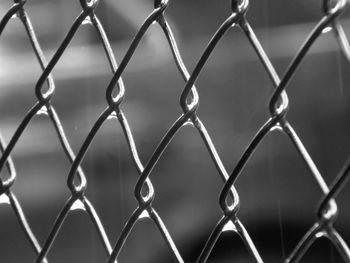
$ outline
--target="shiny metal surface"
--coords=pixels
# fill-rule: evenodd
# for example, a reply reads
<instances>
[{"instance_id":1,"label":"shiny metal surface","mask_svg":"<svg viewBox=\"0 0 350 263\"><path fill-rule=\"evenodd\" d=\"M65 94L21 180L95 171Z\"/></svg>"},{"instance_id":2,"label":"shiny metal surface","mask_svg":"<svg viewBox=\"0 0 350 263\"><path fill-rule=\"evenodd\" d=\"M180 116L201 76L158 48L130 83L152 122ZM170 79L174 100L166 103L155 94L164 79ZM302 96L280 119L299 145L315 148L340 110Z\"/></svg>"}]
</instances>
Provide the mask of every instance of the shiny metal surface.
<instances>
[{"instance_id":1,"label":"shiny metal surface","mask_svg":"<svg viewBox=\"0 0 350 263\"><path fill-rule=\"evenodd\" d=\"M69 213L77 209L88 216L95 227L105 250L108 263L116 262L130 233L138 222L146 218L152 221L165 241L174 262L185 262L165 224L153 205L157 191L151 181L152 173L159 160L179 130L186 126L190 126L197 131L223 181L223 187L218 200L218 205L222 211L222 216L218 221L197 259L198 263L206 263L222 232L232 231L240 237L251 257L256 262L265 262L239 215L240 205L239 192L234 184L265 137L272 132L279 132L285 134L294 146L296 154L302 156L305 166L309 169L324 195L318 207L316 221L291 253L284 261L289 262L299 262L316 239L326 236L338 250L346 262L350 262L350 248L333 225L337 218L338 210L335 199L346 183L349 176L350 160L346 162L333 183L328 187L319 170L287 117L288 110L293 107L287 96L288 84L296 73L309 50L324 30L330 27L334 33L334 39L339 45L346 60L350 62L350 49L348 40L342 26L340 17L347 4L346 0L324 0L324 14L306 39L283 75L279 76L246 17L249 6L249 0L232 0L231 14L221 25L209 42L191 73L187 69L183 60L165 13L171 0L155 0L153 10L140 27L118 65L111 45L103 26L95 12L101 0L80 0L81 12L71 26L69 31L48 63L43 53L26 9L26 1L16 1L0 21L0 36L10 19L15 15L22 21L35 54L42 71L33 91L36 97L33 107L27 113L12 136L7 145L1 137L0 144L2 153L0 161L0 170L7 169L8 177L1 177L1 195L4 200L1 205L11 206L21 226L37 255L36 262L50 262L48 254ZM200 88L196 83L197 79L226 32L237 28L241 29L260 60L271 82L271 98L266 108L270 116L256 133L235 165L232 172L227 171L204 123L199 116ZM146 32L155 23L159 25L166 38L179 73L182 77L185 84L179 99L179 106L182 112L169 128L147 161L143 164L139 155L132 131L122 108L127 90L122 77ZM70 196L62 208L44 242L40 245L31 228L20 204L12 190L16 177L16 166L11 157L12 151L34 117L43 113L51 121L64 152L71 164L67 179L67 186L70 192ZM55 83L52 72L81 26L89 26L96 30L113 75L105 90L106 108L94 122L88 134L76 154L73 151L52 101L55 95ZM129 216L121 232L112 234L117 236L115 244L111 243L94 205L89 200L86 193L88 181L81 165L88 150L103 124L108 121L118 122L123 131L125 140L129 148L130 155L139 175L134 191L134 196L139 204Z\"/></svg>"}]
</instances>

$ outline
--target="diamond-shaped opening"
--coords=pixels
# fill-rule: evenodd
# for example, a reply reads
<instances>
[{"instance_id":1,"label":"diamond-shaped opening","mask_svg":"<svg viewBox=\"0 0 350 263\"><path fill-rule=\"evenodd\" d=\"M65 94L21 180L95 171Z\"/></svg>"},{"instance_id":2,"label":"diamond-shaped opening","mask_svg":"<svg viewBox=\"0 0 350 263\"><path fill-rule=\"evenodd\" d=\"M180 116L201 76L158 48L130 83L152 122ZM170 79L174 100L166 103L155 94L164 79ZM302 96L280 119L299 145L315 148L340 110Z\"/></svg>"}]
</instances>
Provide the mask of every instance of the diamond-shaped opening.
<instances>
[{"instance_id":1,"label":"diamond-shaped opening","mask_svg":"<svg viewBox=\"0 0 350 263\"><path fill-rule=\"evenodd\" d=\"M81 25L52 72L56 82L56 91L52 101L65 127L67 127L67 136L72 139L74 149L79 149L92 125L97 119L100 113L106 108L107 104L105 97L106 88L112 76L112 73L102 45L100 43L94 44L93 42L98 39L98 35L93 25L88 24Z\"/></svg>"},{"instance_id":2,"label":"diamond-shaped opening","mask_svg":"<svg viewBox=\"0 0 350 263\"><path fill-rule=\"evenodd\" d=\"M39 240L43 240L50 229L50 226L54 221L58 212L61 208L63 202L68 197L69 191L66 185L66 179L70 164L59 142L52 124L47 116L36 116L24 132L13 150L12 155L16 162L17 178L12 188L18 197L19 202L26 208L26 213L28 217L28 221L32 224L34 232L37 234Z\"/></svg>"},{"instance_id":3,"label":"diamond-shaped opening","mask_svg":"<svg viewBox=\"0 0 350 263\"><path fill-rule=\"evenodd\" d=\"M56 50L59 44L62 40L71 26L74 20L79 14L82 10L79 1L70 2L60 1L52 1L39 0L35 1L27 1L25 5L25 9L29 16L40 41L44 49L48 51L47 54L53 54L53 51Z\"/></svg>"},{"instance_id":4,"label":"diamond-shaped opening","mask_svg":"<svg viewBox=\"0 0 350 263\"><path fill-rule=\"evenodd\" d=\"M223 181L212 160L197 130L192 127L187 126L181 128L167 148L152 172L150 178L154 185L155 191L155 195L154 206L159 213L178 247L181 254L184 254L184 260L186 261L189 254L196 249L197 244L191 242L194 240L199 240L210 233L212 226L222 214L218 202L218 195L223 185Z\"/></svg>"},{"instance_id":5,"label":"diamond-shaped opening","mask_svg":"<svg viewBox=\"0 0 350 263\"><path fill-rule=\"evenodd\" d=\"M106 25L105 29L107 34L110 36L110 40L115 43L118 41L118 46L126 47L131 40L134 36L139 27L152 10L153 4L149 2L137 2L127 1L123 2L113 1L100 1L97 10L96 8L96 13L99 17L104 25Z\"/></svg>"},{"instance_id":6,"label":"diamond-shaped opening","mask_svg":"<svg viewBox=\"0 0 350 263\"><path fill-rule=\"evenodd\" d=\"M135 139L139 146L140 154L142 160L147 160L159 142L170 126L181 114L178 98L184 85L184 82L171 56L171 52L166 39L160 27L156 24L151 26L142 40L122 75L126 88L126 97L120 108L124 109L135 137Z\"/></svg>"},{"instance_id":7,"label":"diamond-shaped opening","mask_svg":"<svg viewBox=\"0 0 350 263\"><path fill-rule=\"evenodd\" d=\"M107 260L108 255L94 226L88 215L81 210L82 205L81 201L77 201L75 206L72 207L76 209L71 211L70 211L59 232L49 252L47 257L49 261L58 262L102 262Z\"/></svg>"},{"instance_id":8,"label":"diamond-shaped opening","mask_svg":"<svg viewBox=\"0 0 350 263\"><path fill-rule=\"evenodd\" d=\"M347 72L348 66L339 52L317 53L320 45L324 42L337 46L333 34L326 34L310 49L310 55L305 58L287 90L290 98L290 110L287 117L300 135L304 143L325 177L328 183L332 181L339 168L348 156L348 149L350 145L350 141L347 135L349 132L349 126L343 121L349 117L349 93L344 89L349 81Z\"/></svg>"},{"instance_id":9,"label":"diamond-shaped opening","mask_svg":"<svg viewBox=\"0 0 350 263\"><path fill-rule=\"evenodd\" d=\"M327 238L323 237L316 240L305 254L300 261L300 263L313 262L327 263L330 262L345 262L337 250L334 246Z\"/></svg>"},{"instance_id":10,"label":"diamond-shaped opening","mask_svg":"<svg viewBox=\"0 0 350 263\"><path fill-rule=\"evenodd\" d=\"M102 126L96 135L82 163L83 168L87 179L87 186L86 195L95 207L105 227L107 232L112 233L120 232L123 227L125 222L129 216L138 205L134 197L134 186L138 178L138 173L128 148L127 143L118 120L114 118L106 121ZM113 236L113 242L115 241Z\"/></svg>"},{"instance_id":11,"label":"diamond-shaped opening","mask_svg":"<svg viewBox=\"0 0 350 263\"><path fill-rule=\"evenodd\" d=\"M207 262L211 263L242 262L250 262L254 261L252 257L243 242L240 236L234 232L230 231L226 231L221 234L210 255Z\"/></svg>"},{"instance_id":12,"label":"diamond-shaped opening","mask_svg":"<svg viewBox=\"0 0 350 263\"><path fill-rule=\"evenodd\" d=\"M200 99L200 105L198 111L198 115L204 124L222 156L223 161L227 166L228 170L232 170L235 162L233 162L246 147L250 139L265 121L269 117L268 113L267 104L270 97L272 84L258 58L245 35L239 29L231 29L227 33L220 41L208 60L197 82L197 87ZM232 51L232 45L236 46ZM220 66L220 71L216 70ZM254 72L254 77L252 77L252 72Z\"/></svg>"},{"instance_id":13,"label":"diamond-shaped opening","mask_svg":"<svg viewBox=\"0 0 350 263\"><path fill-rule=\"evenodd\" d=\"M301 237L313 223L315 214L314 209L321 195L319 187L294 146L286 135L276 131L273 131L263 140L250 160L237 181L236 186L239 196L240 194L241 207L238 215L241 220L246 226L248 231L255 243L259 248L263 258L267 257L284 259L286 254L292 249ZM265 239L269 236L269 240Z\"/></svg>"},{"instance_id":14,"label":"diamond-shaped opening","mask_svg":"<svg viewBox=\"0 0 350 263\"><path fill-rule=\"evenodd\" d=\"M308 229L306 224L302 224L296 219L291 218L287 218L283 215L280 220L277 216L274 218L265 218L259 221L259 225L257 222L250 222L247 219L248 222L245 226L251 237L258 249L265 262L282 262L285 260Z\"/></svg>"},{"instance_id":15,"label":"diamond-shaped opening","mask_svg":"<svg viewBox=\"0 0 350 263\"><path fill-rule=\"evenodd\" d=\"M157 263L166 262L173 262L172 260L171 253L162 236L154 222L147 218L143 218L137 222L125 243L117 260L121 263L134 263L153 262Z\"/></svg>"}]
</instances>

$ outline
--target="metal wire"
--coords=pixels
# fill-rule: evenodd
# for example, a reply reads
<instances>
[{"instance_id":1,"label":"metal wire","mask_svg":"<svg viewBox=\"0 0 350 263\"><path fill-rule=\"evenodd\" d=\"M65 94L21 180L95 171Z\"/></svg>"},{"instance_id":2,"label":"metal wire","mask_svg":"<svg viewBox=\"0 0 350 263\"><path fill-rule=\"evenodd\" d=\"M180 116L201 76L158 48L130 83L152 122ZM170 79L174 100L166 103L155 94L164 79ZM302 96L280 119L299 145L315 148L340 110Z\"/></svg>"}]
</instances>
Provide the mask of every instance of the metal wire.
<instances>
[{"instance_id":1,"label":"metal wire","mask_svg":"<svg viewBox=\"0 0 350 263\"><path fill-rule=\"evenodd\" d=\"M323 197L318 207L317 220L285 260L287 262L298 262L316 239L322 236L327 237L339 251L345 261L350 262L350 249L333 225L339 212L334 200L347 182L350 166L350 159L346 162L336 178L329 188L305 147L286 117L290 106L286 90L290 81L295 74L310 48L325 28L330 26L345 58L350 63L350 46L339 19L346 5L346 0L324 0L324 15L307 38L291 62L284 75L280 78L246 18L250 0L232 0L232 13L218 29L206 47L190 75L181 57L176 40L164 14L171 0L155 0L153 10L140 27L118 66L109 41L103 27L95 13L99 0L79 0L82 8L81 12L73 23L64 39L50 61L47 63L26 10L26 0L14 0L14 4L3 17L0 23L0 36L12 17L16 15L22 22L42 71L34 89L36 100L16 129L7 146L0 135L0 147L2 154L0 160L0 171L6 169L8 176L2 176L0 183L0 196L4 201L0 205L10 205L28 239L37 255L36 262L48 262L48 254L67 216L77 203L93 223L106 252L106 262L116 262L125 242L139 220L148 218L156 225L171 253L174 263L184 261L164 223L153 206L156 192L150 180L153 170L164 151L179 130L188 125L197 130L207 149L217 170L223 181L223 187L218 201L222 214L196 261L202 263L207 261L220 235L226 230L230 230L237 234L241 239L254 261L263 262L261 255L238 216L240 205L239 195L235 187L235 182L264 138L275 130L286 135L294 146L296 151L302 158L322 191ZM226 32L240 27L255 51L272 83L271 87L272 94L268 107L270 117L257 132L229 174L225 168L211 138L197 112L199 105L199 95L195 84L207 61ZM128 121L121 107L125 97L125 88L122 78L123 74L146 32L155 22L160 26L169 45L177 68L185 83L180 98L181 115L175 120L159 143L145 165L141 161ZM12 189L17 175L11 154L23 133L36 115L44 112L54 127L59 141L66 156L72 164L67 179L67 186L71 194L59 214L42 246L38 242ZM59 118L51 102L55 91L55 83L51 74L57 63L61 58L77 31L84 24L93 27L98 35L113 75L106 89L106 107L93 125L76 155L72 150ZM134 193L138 206L127 220L113 247L98 215L86 195L87 180L81 164L92 142L106 120L117 121L122 129L134 164L139 174Z\"/></svg>"}]
</instances>

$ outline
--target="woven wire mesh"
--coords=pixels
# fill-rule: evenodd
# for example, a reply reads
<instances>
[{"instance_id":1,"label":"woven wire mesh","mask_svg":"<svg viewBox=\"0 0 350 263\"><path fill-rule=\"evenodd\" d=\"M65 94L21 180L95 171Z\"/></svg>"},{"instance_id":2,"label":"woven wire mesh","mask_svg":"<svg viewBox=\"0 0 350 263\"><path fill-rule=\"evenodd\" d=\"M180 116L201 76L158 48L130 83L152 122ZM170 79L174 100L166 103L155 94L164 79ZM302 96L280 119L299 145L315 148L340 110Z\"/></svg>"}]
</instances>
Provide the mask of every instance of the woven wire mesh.
<instances>
[{"instance_id":1,"label":"woven wire mesh","mask_svg":"<svg viewBox=\"0 0 350 263\"><path fill-rule=\"evenodd\" d=\"M34 104L24 117L8 142L0 138L1 151L0 168L3 172L1 183L1 195L2 205L10 206L37 256L35 262L50 262L49 252L61 230L67 216L74 210L78 209L86 214L92 222L106 252L106 259L100 259L99 262L116 262L129 235L139 221L148 218L154 223L164 240L174 262L185 262L163 220L159 215L153 205L157 190L151 182L152 172L172 140L183 127L189 126L196 130L203 141L223 182L218 204L222 212L222 216L217 222L197 258L197 262L207 262L219 238L224 232L232 231L239 236L254 262L263 262L263 258L245 226L239 217L240 202L239 191L234 184L265 137L274 131L278 131L288 136L295 149L295 154L301 156L305 165L322 191L323 195L317 207L316 219L314 223L284 260L288 262L297 262L302 259L314 242L321 237L328 238L346 262L350 262L350 251L347 244L334 226L338 213L337 205L335 199L342 190L347 181L350 161L346 161L329 187L288 119L287 112L294 106L289 104L287 93L289 82L297 72L301 63L314 43L323 32L331 30L335 33L333 38L339 45L345 59L350 62L350 48L340 17L346 6L346 0L328 1L323 2L324 14L306 39L282 76L280 77L260 43L246 16L250 4L248 0L231 1L231 14L221 25L211 39L191 73L187 69L182 59L177 43L167 19L166 11L170 1L154 1L154 8L141 26L118 65L104 28L95 12L98 7L99 0L80 0L81 12L71 26L68 33L55 52L51 59L47 62L26 9L27 1L17 0L2 18L0 25L0 35L15 15L23 24L42 72L36 83L34 91L36 98ZM271 81L271 97L267 106L270 116L258 130L236 163L232 172L227 171L204 124L201 120L198 113L201 89L195 86L197 79L226 32L240 27L255 52ZM159 25L168 43L178 70L185 83L179 99L182 113L172 124L146 162L142 162L123 108L127 92L122 77L145 34L154 23ZM36 115L45 115L51 121L64 153L71 164L66 180L70 195L56 219L45 240L39 242L26 217L21 204L12 190L17 176L16 167L11 155L23 134ZM62 124L52 102L55 95L55 82L52 73L81 25L88 25L96 31L113 75L105 89L106 108L94 122L89 132L76 154L72 150L69 139L66 135ZM129 215L120 233L109 234L117 237L112 245L97 211L86 194L87 179L81 165L88 150L103 124L109 120L116 120L123 131L126 142L129 148L131 158L139 174L134 193L138 204L133 213Z\"/></svg>"}]
</instances>

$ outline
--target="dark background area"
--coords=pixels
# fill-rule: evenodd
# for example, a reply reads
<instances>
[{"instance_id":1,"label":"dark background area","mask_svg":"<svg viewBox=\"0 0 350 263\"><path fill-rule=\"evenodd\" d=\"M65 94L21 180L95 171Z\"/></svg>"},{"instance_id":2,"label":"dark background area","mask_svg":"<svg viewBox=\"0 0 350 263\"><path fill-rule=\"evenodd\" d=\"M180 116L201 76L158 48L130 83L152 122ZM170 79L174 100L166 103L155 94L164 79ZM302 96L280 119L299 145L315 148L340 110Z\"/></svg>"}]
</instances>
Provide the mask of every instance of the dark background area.
<instances>
[{"instance_id":1,"label":"dark background area","mask_svg":"<svg viewBox=\"0 0 350 263\"><path fill-rule=\"evenodd\" d=\"M282 262L313 223L317 205L322 196L319 187L289 139L282 133L272 132L263 141L235 185L242 201L239 216L255 243L265 262ZM245 148L258 130L269 117L268 104L273 86L247 39L237 27L227 33L214 51L197 82L200 99L199 116L205 125L228 172L233 169ZM295 129L328 184L332 182L349 154L350 145L349 106L350 93L348 89L350 67L342 56L334 36L332 32L322 35L313 46L288 87L290 110L287 118ZM190 127L184 127L174 138L150 176L156 191L154 206L163 220L186 263L194 262L210 233L222 215L218 199L223 183L197 131ZM146 163L162 136L181 113L179 99L184 83L172 59L170 50L159 26L155 24L149 30L123 75L126 88L126 96L122 106L131 127L142 162ZM13 188L40 243L44 243L56 217L69 195L66 180L70 165L61 148L52 125L45 115L35 117L24 133L12 153L18 176ZM92 126L106 106L105 91L112 76L102 48L92 26L84 25L79 30L52 73L56 83L56 91L52 102L61 120L72 148L76 154ZM82 164L88 179L87 196L95 207L113 245L137 203L132 193L139 174L131 159L121 127L115 120L106 122L96 137ZM267 53L281 76L310 31L322 17L322 1L260 0L251 2L247 17ZM0 129L7 143L27 111L35 103L34 86L41 72L23 27L18 19L11 19L0 39ZM230 15L230 1L188 0L172 0L166 14L173 29L186 66L191 72L211 37L224 20ZM105 262L106 256L94 228L86 214L78 210L70 213L48 255L50 262ZM152 1L138 0L101 0L96 12L106 30L119 63L136 32L153 7ZM28 0L26 7L48 62L58 47L81 9L79 1L66 1ZM126 242L118 261L123 263L144 262L172 262L164 241L153 223L142 219L137 224ZM1 262L34 262L35 255L9 206L0 205L0 244ZM208 262L252 262L240 239L228 231L219 240ZM309 251L302 262L337 262L341 260L336 251L327 240L320 239ZM338 197L339 217L335 225L346 241L350 242L348 197L349 188L348 184ZM0 18L4 15L13 2L8 0L0 2ZM350 28L348 10L340 19L346 30Z\"/></svg>"}]
</instances>

